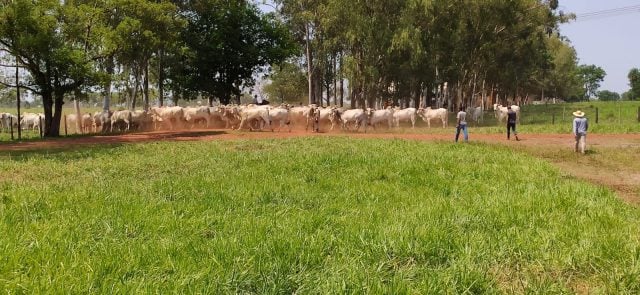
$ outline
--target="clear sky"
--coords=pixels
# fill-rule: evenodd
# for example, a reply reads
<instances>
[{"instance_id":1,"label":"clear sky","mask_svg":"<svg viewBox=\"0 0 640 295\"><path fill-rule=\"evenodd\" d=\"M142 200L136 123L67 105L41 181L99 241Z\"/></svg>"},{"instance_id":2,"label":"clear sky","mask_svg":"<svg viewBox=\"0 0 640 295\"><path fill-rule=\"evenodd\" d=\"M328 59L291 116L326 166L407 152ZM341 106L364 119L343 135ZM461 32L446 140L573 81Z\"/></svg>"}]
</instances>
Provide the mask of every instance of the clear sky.
<instances>
[{"instance_id":1,"label":"clear sky","mask_svg":"<svg viewBox=\"0 0 640 295\"><path fill-rule=\"evenodd\" d=\"M580 64L594 64L604 69L607 74L599 90L611 90L621 94L629 89L627 75L632 68L640 68L640 8L632 12L616 13L604 15L600 14L595 17L579 19L570 23L561 25L560 30L562 35L568 37L577 52ZM586 13L598 12L611 9L640 5L640 0L560 0L560 10L574 13L579 16Z\"/></svg>"}]
</instances>

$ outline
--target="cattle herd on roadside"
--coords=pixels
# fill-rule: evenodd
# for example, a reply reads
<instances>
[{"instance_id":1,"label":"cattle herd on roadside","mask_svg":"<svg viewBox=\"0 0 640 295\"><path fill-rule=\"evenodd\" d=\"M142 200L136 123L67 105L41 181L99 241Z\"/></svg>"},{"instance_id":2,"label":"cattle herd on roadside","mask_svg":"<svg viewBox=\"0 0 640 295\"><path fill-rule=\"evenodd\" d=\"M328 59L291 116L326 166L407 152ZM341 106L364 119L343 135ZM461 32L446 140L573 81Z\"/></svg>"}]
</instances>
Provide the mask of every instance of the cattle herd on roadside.
<instances>
[{"instance_id":1,"label":"cattle herd on roadside","mask_svg":"<svg viewBox=\"0 0 640 295\"><path fill-rule=\"evenodd\" d=\"M63 125L77 133L100 133L138 131L195 129L208 128L223 128L237 130L250 130L291 131L293 127L315 132L336 130L336 128L346 131L367 131L367 128L390 128L399 127L401 123L410 123L413 129L418 116L431 127L432 120L444 128L448 126L448 111L444 108L411 108L387 107L383 109L350 109L335 107L323 107L314 105L304 106L293 106L286 104L276 106L251 104L249 105L225 105L210 107L154 107L147 111L139 110L135 111L125 110L79 114L65 115ZM21 117L21 125L23 129L38 130L44 122L44 115L40 113L24 113ZM13 123L14 130L18 125L18 116L8 113L0 113L0 125L3 131L8 131ZM507 108L496 104L493 108L499 123L506 119ZM482 109L478 107L468 109L470 118L477 122L481 119ZM519 114L520 108L514 104L513 108Z\"/></svg>"}]
</instances>

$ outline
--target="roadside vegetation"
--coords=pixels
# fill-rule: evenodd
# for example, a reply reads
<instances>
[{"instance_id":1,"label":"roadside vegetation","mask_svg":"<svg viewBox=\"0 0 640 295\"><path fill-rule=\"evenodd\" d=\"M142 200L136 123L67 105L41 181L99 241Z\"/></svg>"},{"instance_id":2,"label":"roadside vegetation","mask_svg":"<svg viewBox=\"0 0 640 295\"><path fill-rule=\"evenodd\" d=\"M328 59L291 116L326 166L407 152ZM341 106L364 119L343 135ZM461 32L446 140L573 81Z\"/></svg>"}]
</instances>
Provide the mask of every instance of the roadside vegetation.
<instances>
[{"instance_id":1,"label":"roadside vegetation","mask_svg":"<svg viewBox=\"0 0 640 295\"><path fill-rule=\"evenodd\" d=\"M478 293L511 292L558 293L640 293L640 212L617 198L610 190L581 181L528 154L502 147L480 144L459 145L398 140L365 140L332 138L113 145L76 150L0 152L0 288L11 293L151 292L254 293Z\"/></svg>"}]
</instances>

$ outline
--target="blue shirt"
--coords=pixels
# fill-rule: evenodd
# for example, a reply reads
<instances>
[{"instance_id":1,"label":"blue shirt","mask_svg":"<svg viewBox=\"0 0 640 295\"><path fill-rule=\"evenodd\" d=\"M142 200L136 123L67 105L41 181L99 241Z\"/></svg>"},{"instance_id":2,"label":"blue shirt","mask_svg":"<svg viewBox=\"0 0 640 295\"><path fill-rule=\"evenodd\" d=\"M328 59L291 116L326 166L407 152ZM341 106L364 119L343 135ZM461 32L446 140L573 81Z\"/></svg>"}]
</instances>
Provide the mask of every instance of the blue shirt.
<instances>
[{"instance_id":1,"label":"blue shirt","mask_svg":"<svg viewBox=\"0 0 640 295\"><path fill-rule=\"evenodd\" d=\"M586 118L582 117L583 118L575 118L573 122L573 134L576 135L585 135L587 134L588 126L588 122Z\"/></svg>"}]
</instances>

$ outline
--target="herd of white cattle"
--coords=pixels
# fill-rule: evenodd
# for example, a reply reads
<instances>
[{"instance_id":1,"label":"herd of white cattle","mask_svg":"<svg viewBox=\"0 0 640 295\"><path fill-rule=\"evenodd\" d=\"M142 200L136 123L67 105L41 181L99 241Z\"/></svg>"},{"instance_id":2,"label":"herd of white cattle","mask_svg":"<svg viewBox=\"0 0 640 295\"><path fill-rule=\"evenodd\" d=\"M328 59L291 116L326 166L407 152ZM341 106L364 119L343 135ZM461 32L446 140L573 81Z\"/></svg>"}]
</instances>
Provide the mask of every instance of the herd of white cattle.
<instances>
[{"instance_id":1,"label":"herd of white cattle","mask_svg":"<svg viewBox=\"0 0 640 295\"><path fill-rule=\"evenodd\" d=\"M70 114L65 116L65 126L70 129L74 129L76 133L118 132L134 130L171 130L201 128L224 128L236 130L280 130L284 128L289 131L294 127L304 126L305 130L318 131L334 130L337 126L346 131L356 131L363 129L365 133L368 127L375 128L382 125L388 128L399 127L402 122L410 123L413 129L418 116L431 127L432 120L438 121L443 128L447 127L449 114L445 108L410 108L388 107L384 109L350 109L335 107L323 107L314 105L304 106L292 106L284 104L279 106L241 105L226 105L211 107L154 107L148 111L136 110L138 111L122 110L111 112L99 112L92 114ZM40 113L23 113L21 120L22 129L38 130L44 121L44 115ZM17 128L18 117L9 113L0 113L0 124L3 130L9 129L11 123ZM503 122L507 116L507 107L496 104L493 109L498 122ZM468 108L468 118L477 122L482 119L482 108ZM520 107L513 105L512 109L517 112L519 117Z\"/></svg>"}]
</instances>

